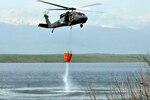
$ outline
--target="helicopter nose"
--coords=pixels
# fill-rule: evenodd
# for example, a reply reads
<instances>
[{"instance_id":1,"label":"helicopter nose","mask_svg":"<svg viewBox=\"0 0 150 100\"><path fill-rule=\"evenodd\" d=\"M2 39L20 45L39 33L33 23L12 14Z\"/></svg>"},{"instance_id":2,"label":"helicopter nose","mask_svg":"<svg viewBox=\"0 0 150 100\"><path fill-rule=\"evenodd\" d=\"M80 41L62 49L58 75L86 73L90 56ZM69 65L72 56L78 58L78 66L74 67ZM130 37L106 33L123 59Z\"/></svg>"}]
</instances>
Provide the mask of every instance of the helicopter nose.
<instances>
[{"instance_id":1,"label":"helicopter nose","mask_svg":"<svg viewBox=\"0 0 150 100\"><path fill-rule=\"evenodd\" d=\"M82 23L86 23L86 22L88 18L85 16L83 16L82 19Z\"/></svg>"},{"instance_id":2,"label":"helicopter nose","mask_svg":"<svg viewBox=\"0 0 150 100\"><path fill-rule=\"evenodd\" d=\"M88 18L86 16L83 18L87 21Z\"/></svg>"}]
</instances>

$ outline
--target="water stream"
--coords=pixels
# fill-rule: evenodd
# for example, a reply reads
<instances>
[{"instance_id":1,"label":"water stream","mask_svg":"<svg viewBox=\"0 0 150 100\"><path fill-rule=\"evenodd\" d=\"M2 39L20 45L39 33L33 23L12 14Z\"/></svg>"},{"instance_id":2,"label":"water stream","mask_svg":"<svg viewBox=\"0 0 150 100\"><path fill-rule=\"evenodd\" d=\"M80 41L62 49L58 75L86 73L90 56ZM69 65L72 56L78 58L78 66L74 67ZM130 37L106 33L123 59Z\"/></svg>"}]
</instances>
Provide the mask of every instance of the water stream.
<instances>
[{"instance_id":1,"label":"water stream","mask_svg":"<svg viewBox=\"0 0 150 100\"><path fill-rule=\"evenodd\" d=\"M70 63L66 62L66 68L64 78L63 80L65 85L65 92L70 92L70 83L68 78L69 72L69 64Z\"/></svg>"}]
</instances>

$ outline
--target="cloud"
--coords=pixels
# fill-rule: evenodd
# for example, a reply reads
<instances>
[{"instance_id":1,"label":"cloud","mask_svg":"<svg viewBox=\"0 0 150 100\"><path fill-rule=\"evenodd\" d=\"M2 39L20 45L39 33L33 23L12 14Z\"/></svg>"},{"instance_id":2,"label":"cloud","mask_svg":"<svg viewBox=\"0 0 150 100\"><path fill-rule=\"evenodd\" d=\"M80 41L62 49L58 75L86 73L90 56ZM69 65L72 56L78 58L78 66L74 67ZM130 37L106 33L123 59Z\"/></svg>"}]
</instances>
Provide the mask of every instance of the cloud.
<instances>
[{"instance_id":1,"label":"cloud","mask_svg":"<svg viewBox=\"0 0 150 100\"><path fill-rule=\"evenodd\" d=\"M150 25L150 14L145 14L143 15L127 15L122 17L122 19L126 21L126 23L125 24L129 27L133 29L137 29L145 27Z\"/></svg>"},{"instance_id":2,"label":"cloud","mask_svg":"<svg viewBox=\"0 0 150 100\"><path fill-rule=\"evenodd\" d=\"M100 27L107 28L121 28L112 24L103 24L99 26L102 26Z\"/></svg>"},{"instance_id":3,"label":"cloud","mask_svg":"<svg viewBox=\"0 0 150 100\"><path fill-rule=\"evenodd\" d=\"M106 28L115 28L126 27L134 29L139 29L147 26L150 25L150 13L142 15L118 15L112 12L113 13L91 14L91 13L89 14L85 13L89 18L88 22L86 24L95 26L100 26ZM17 10L11 9L7 10L0 10L0 14L1 18L0 17L0 22L12 24L17 25L38 25L38 23L43 22L45 21L43 17L43 12L35 12L33 11L29 12L27 11L21 12ZM51 12L50 15L52 21L58 20L59 14L55 12ZM61 13L63 12L58 12Z\"/></svg>"},{"instance_id":4,"label":"cloud","mask_svg":"<svg viewBox=\"0 0 150 100\"><path fill-rule=\"evenodd\" d=\"M99 10L105 13L100 14L84 12L88 17L88 20L86 24L96 26L94 25L98 26L110 28L127 27L135 29L137 29L150 25L150 13L146 12L144 12L146 8L142 7L138 8L138 6L135 7L139 10L140 8L144 11L142 12L140 11L137 13L136 9L131 9L130 2L129 0L122 2L118 2L118 0L100 0L102 1L96 0L84 0L78 1L76 0L72 1L68 0L66 1L60 0L53 2L66 6L73 7L77 7L91 4L96 3L102 3L102 5L88 8L85 8L85 10ZM0 22L1 22L18 25L36 25L40 22L44 22L43 13L45 9L52 8L56 8L56 7L45 4L35 1L28 1L30 0L25 1L21 0L22 1L16 0L14 1L19 1L14 4L9 3L10 8L5 6L3 7L2 8L3 4L0 8ZM53 11L49 13L50 19L53 22L59 19L59 15L62 13L64 13L64 11ZM3 1L4 5L8 2L5 2ZM145 4L144 0L142 3ZM9 0L5 0L7 1ZM47 1L49 0L45 0Z\"/></svg>"},{"instance_id":5,"label":"cloud","mask_svg":"<svg viewBox=\"0 0 150 100\"><path fill-rule=\"evenodd\" d=\"M24 15L23 13L25 12L21 13L19 11L12 9L8 10L1 10L0 13L1 19L0 17L0 22L12 24L17 25L36 25L42 20L37 17L35 16L30 16L31 14L28 15L28 13L27 11Z\"/></svg>"},{"instance_id":6,"label":"cloud","mask_svg":"<svg viewBox=\"0 0 150 100\"><path fill-rule=\"evenodd\" d=\"M122 27L124 28L139 29L146 27L150 25L150 13L147 13L139 15L125 14L124 12L124 14L113 12L109 13L96 14L92 14L90 15L89 13L89 17L88 24L91 25L95 25L107 28L122 28Z\"/></svg>"}]
</instances>

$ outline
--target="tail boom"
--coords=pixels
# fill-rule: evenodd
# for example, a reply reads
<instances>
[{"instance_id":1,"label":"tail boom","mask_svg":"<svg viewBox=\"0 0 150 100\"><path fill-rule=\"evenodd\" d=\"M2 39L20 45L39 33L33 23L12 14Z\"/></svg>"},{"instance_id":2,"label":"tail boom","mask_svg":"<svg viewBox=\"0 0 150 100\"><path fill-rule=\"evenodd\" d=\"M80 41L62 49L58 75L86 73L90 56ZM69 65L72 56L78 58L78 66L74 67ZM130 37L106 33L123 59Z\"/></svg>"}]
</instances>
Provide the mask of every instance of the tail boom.
<instances>
[{"instance_id":1,"label":"tail boom","mask_svg":"<svg viewBox=\"0 0 150 100\"><path fill-rule=\"evenodd\" d=\"M49 16L45 14L44 16L46 23L47 24L43 23L41 23L37 26L41 27L46 28L51 28L51 24L48 18Z\"/></svg>"}]
</instances>

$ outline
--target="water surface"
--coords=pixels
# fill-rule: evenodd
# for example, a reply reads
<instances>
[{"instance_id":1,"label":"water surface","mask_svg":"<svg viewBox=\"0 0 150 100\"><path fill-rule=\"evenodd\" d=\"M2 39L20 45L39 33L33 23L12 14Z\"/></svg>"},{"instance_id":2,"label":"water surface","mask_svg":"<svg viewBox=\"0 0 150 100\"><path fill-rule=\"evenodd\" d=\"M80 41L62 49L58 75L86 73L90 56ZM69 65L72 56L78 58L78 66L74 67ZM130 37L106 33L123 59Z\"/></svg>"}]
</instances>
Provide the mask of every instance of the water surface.
<instances>
[{"instance_id":1,"label":"water surface","mask_svg":"<svg viewBox=\"0 0 150 100\"><path fill-rule=\"evenodd\" d=\"M90 99L86 92L89 86L90 87L95 90L96 98L101 100L106 98L105 94L110 93L112 93L111 92L110 88L113 81L117 79L120 80L127 75L132 76L146 66L142 63L70 63L69 66L68 81L67 81L69 85L69 93L66 89L64 80L65 70L66 64L64 63L0 63L0 99L5 100L58 100L75 99L79 100Z\"/></svg>"}]
</instances>

